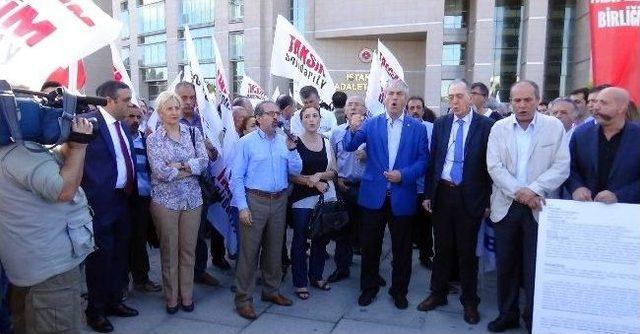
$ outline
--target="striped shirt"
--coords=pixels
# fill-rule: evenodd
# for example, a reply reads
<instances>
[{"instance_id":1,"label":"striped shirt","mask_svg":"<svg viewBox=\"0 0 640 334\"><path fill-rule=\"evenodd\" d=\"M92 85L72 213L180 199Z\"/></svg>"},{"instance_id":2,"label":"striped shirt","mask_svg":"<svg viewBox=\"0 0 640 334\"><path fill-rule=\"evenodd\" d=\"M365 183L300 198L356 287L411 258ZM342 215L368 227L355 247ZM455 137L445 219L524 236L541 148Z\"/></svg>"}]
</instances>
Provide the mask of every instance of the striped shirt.
<instances>
[{"instance_id":1,"label":"striped shirt","mask_svg":"<svg viewBox=\"0 0 640 334\"><path fill-rule=\"evenodd\" d=\"M138 191L138 195L142 197L149 197L151 192L149 169L146 152L145 141L141 132L138 132L138 135L133 139L134 147L134 152L136 156L136 168Z\"/></svg>"}]
</instances>

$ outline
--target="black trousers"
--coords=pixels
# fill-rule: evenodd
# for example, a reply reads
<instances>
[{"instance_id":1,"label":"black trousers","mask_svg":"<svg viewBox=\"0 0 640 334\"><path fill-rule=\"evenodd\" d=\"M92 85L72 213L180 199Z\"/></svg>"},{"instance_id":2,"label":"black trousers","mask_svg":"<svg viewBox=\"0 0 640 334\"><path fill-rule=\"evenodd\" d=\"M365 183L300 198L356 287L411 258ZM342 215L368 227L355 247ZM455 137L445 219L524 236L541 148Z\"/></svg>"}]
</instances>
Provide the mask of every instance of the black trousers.
<instances>
[{"instance_id":1,"label":"black trousers","mask_svg":"<svg viewBox=\"0 0 640 334\"><path fill-rule=\"evenodd\" d=\"M477 235L481 218L471 216L463 206L462 189L442 182L438 187L433 210L433 217L435 249L435 259L431 279L431 287L432 293L445 299L448 293L451 274L454 269L454 264L458 263L462 293L459 301L466 306L476 306L481 302L477 292L478 259L476 255Z\"/></svg>"},{"instance_id":2,"label":"black trousers","mask_svg":"<svg viewBox=\"0 0 640 334\"><path fill-rule=\"evenodd\" d=\"M114 210L121 211L120 215L113 220L107 221L96 216L93 225L96 250L87 257L85 269L88 292L88 303L86 311L87 315L104 315L107 307L119 303L122 296L122 292L125 287L125 278L128 274L128 269L131 223L131 215L130 208L125 195L122 194L121 203L114 204Z\"/></svg>"},{"instance_id":3,"label":"black trousers","mask_svg":"<svg viewBox=\"0 0 640 334\"><path fill-rule=\"evenodd\" d=\"M411 239L412 225L412 216L394 216L391 209L390 199L387 195L382 208L374 210L362 207L362 221L360 229L360 244L362 251L361 275L360 282L362 291L372 291L378 292L379 288L377 277L379 273L380 259L385 227L388 222L392 243L392 283L389 290L390 294L406 296L411 274L412 243Z\"/></svg>"},{"instance_id":4,"label":"black trousers","mask_svg":"<svg viewBox=\"0 0 640 334\"><path fill-rule=\"evenodd\" d=\"M417 200L416 207L417 205L417 211L413 218L413 229L412 233L413 237L413 243L418 247L420 260L425 261L433 256L433 230L431 214L423 208L422 203L425 197L424 194L419 194Z\"/></svg>"},{"instance_id":5,"label":"black trousers","mask_svg":"<svg viewBox=\"0 0 640 334\"><path fill-rule=\"evenodd\" d=\"M224 241L224 237L208 222L207 215L209 203L203 203L201 219L201 223L199 228L195 254L194 277L197 277L205 273L209 256L207 249L206 239L210 234L210 254L212 259L223 259L226 251Z\"/></svg>"},{"instance_id":6,"label":"black trousers","mask_svg":"<svg viewBox=\"0 0 640 334\"><path fill-rule=\"evenodd\" d=\"M522 316L527 326L531 329L534 294L535 271L538 225L529 206L514 202L511 206L506 216L500 221L494 224L497 279L498 307L501 315L517 319L520 313L519 308L519 294L521 282L525 293L525 305Z\"/></svg>"},{"instance_id":7,"label":"black trousers","mask_svg":"<svg viewBox=\"0 0 640 334\"><path fill-rule=\"evenodd\" d=\"M351 265L353 257L353 247L358 247L358 236L362 218L362 212L361 208L357 203L359 188L359 183L352 183L345 181L346 185L350 187L346 192L338 191L338 196L346 205L349 216L349 224L341 233L334 238L336 244L334 260L336 265L337 270L349 272L349 266Z\"/></svg>"},{"instance_id":8,"label":"black trousers","mask_svg":"<svg viewBox=\"0 0 640 334\"><path fill-rule=\"evenodd\" d=\"M132 216L130 254L130 270L132 279L134 284L147 282L150 268L147 249L148 235L149 228L153 226L152 219L150 213L150 205L151 199L147 196L137 196L133 199L132 210Z\"/></svg>"}]
</instances>

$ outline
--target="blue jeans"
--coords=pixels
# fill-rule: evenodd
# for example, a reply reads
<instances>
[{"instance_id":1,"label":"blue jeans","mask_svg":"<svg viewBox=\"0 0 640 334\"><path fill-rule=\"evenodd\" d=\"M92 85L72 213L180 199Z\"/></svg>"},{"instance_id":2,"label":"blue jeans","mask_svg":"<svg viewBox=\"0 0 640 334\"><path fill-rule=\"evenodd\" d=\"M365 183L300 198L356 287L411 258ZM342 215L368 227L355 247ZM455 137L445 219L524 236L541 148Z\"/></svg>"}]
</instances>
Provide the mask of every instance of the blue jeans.
<instances>
[{"instance_id":1,"label":"blue jeans","mask_svg":"<svg viewBox=\"0 0 640 334\"><path fill-rule=\"evenodd\" d=\"M323 274L325 262L326 246L329 242L329 238L320 238L312 240L311 245L310 260L307 262L306 250L308 249L307 234L308 227L310 220L312 209L300 209L294 208L292 211L292 217L293 237L291 247L291 255L293 284L295 288L300 288L308 286L307 276L310 281L319 281L323 279Z\"/></svg>"},{"instance_id":2,"label":"blue jeans","mask_svg":"<svg viewBox=\"0 0 640 334\"><path fill-rule=\"evenodd\" d=\"M5 274L4 270L0 264L0 333L9 333L11 326L11 322L10 318L9 307L7 298L8 288L8 279Z\"/></svg>"}]
</instances>

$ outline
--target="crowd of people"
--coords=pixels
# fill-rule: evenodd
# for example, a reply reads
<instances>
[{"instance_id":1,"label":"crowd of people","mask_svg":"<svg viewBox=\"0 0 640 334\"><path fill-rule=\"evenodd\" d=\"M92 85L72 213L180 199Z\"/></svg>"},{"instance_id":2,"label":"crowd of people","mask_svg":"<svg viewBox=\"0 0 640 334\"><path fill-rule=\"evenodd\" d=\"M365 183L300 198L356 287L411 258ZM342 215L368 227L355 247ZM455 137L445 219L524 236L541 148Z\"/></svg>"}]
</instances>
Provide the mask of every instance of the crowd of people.
<instances>
[{"instance_id":1,"label":"crowd of people","mask_svg":"<svg viewBox=\"0 0 640 334\"><path fill-rule=\"evenodd\" d=\"M480 224L489 218L495 230L498 316L487 325L491 333L519 327L521 316L529 333L532 327L538 215L548 197L608 203L640 203L640 126L635 122L637 111L624 88L605 86L579 89L544 105L536 82L521 80L510 86L510 114L488 108L489 90L482 82L453 81L446 92L450 111L437 118L420 96L410 96L406 82L391 79L384 89L384 114L370 115L361 96L336 92L330 109L321 107L318 91L310 85L300 89L301 108L288 94L253 106L247 97L236 97L232 104L234 128L240 138L231 151L234 157L223 157L203 131L194 85L185 81L157 96L154 105L160 121L155 129L147 124L151 109L146 104L134 105L130 87L119 81L106 81L95 92L107 100L107 105L72 121L73 138L54 151L31 141L0 146L0 258L3 268L0 284L0 332L31 333L78 333L85 322L96 332L106 333L115 330L108 317L136 317L139 311L126 305L130 287L145 293L163 292L167 314L194 311L193 283L215 286L221 284L207 269L209 260L221 270L235 270L235 310L242 318L257 319L252 303L259 273L262 300L286 307L295 303L279 288L290 264L294 291L289 295L302 303L316 293L326 293L332 285L351 277L353 256L361 256L359 306L371 305L386 282L379 270L385 227L389 229L393 254L391 282L387 292L398 309L406 309L414 245L418 250L420 264L432 270L423 287L429 294L416 308L426 313L448 303L452 281L459 281L463 320L472 325L480 323L476 246ZM200 186L213 173L212 164L221 157L231 162L231 216L238 225L238 253L226 257L224 237L208 221L208 208L222 198ZM309 227L318 201L343 201L350 221L339 233L310 238ZM160 248L162 283L150 281L148 247ZM335 242L335 272L325 273L328 243ZM86 308L82 310L82 279L86 280ZM524 291L524 310L520 310L520 288ZM287 226L293 230L291 241L287 240Z\"/></svg>"}]
</instances>

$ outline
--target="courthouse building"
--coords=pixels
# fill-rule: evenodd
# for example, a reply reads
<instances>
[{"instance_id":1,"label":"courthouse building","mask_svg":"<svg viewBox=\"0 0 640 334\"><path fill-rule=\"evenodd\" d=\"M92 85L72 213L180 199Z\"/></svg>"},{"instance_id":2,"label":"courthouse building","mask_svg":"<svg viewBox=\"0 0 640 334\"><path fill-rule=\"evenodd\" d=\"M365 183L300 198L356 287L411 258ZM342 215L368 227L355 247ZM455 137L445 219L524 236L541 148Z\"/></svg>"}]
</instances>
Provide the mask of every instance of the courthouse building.
<instances>
[{"instance_id":1,"label":"courthouse building","mask_svg":"<svg viewBox=\"0 0 640 334\"><path fill-rule=\"evenodd\" d=\"M321 55L338 90L365 95L371 55L379 39L395 54L402 66L412 95L424 96L428 106L440 110L447 85L455 78L465 78L470 81L481 81L488 85L497 99L503 101L508 100L508 88L517 78L533 80L541 85L544 99L551 99L590 82L590 50L588 20L588 1L566 0L396 0L392 1L354 0L112 0L113 15L124 23L120 44L122 54L138 92L143 98L154 99L187 63L184 48L184 25L189 25L205 78L213 79L215 67L211 36L215 35L233 91L237 90L245 73L263 86L269 95L277 85L282 93L289 90L290 80L277 78L270 80L270 61L273 36L277 16L282 15L290 20Z\"/></svg>"}]
</instances>

